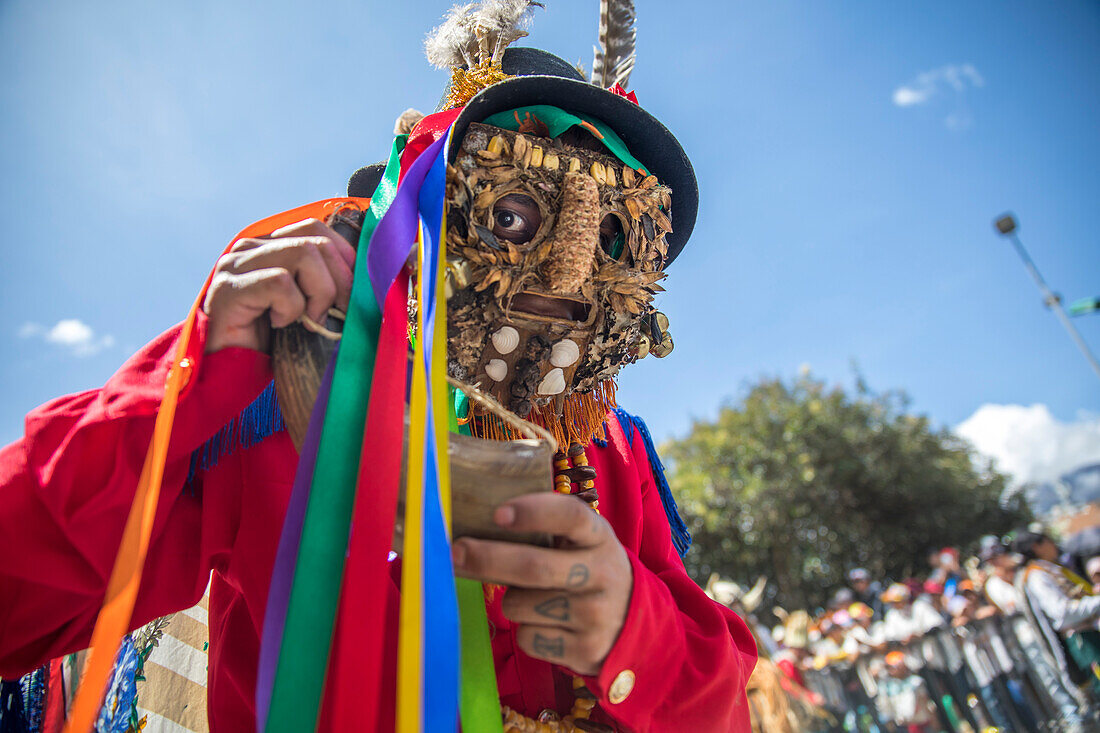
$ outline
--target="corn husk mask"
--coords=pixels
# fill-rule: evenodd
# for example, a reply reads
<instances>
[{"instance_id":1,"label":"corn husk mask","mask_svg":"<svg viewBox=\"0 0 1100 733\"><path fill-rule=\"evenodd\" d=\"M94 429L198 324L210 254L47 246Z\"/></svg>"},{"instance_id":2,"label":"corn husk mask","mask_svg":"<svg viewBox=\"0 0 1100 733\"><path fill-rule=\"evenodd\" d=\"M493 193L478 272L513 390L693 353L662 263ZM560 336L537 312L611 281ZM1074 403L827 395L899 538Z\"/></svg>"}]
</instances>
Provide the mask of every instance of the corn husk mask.
<instances>
[{"instance_id":1,"label":"corn husk mask","mask_svg":"<svg viewBox=\"0 0 1100 733\"><path fill-rule=\"evenodd\" d=\"M607 411L612 381L621 367L652 351L662 355L672 348L666 321L652 309L668 248L664 237L670 230L671 192L619 146L627 163L598 144L583 147L548 136L551 130L538 115L513 113L521 132L477 123L469 125L448 175L448 277L449 367L452 377L479 385L521 417L564 417L570 400L573 413L586 411L587 405ZM592 122L578 125L593 142L606 136Z\"/></svg>"}]
</instances>

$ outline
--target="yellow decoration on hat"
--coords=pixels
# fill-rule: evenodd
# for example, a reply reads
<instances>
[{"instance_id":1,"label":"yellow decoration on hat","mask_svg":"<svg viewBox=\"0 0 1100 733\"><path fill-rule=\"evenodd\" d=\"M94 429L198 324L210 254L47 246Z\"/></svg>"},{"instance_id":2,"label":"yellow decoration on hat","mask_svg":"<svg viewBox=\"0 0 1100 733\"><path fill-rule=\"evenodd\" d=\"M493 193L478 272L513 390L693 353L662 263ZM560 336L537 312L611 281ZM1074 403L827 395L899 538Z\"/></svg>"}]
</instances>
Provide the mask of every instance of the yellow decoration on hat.
<instances>
[{"instance_id":1,"label":"yellow decoration on hat","mask_svg":"<svg viewBox=\"0 0 1100 733\"><path fill-rule=\"evenodd\" d=\"M500 64L489 61L469 69L453 67L450 86L443 107L449 109L464 106L480 91L496 83L514 77L504 73Z\"/></svg>"},{"instance_id":2,"label":"yellow decoration on hat","mask_svg":"<svg viewBox=\"0 0 1100 733\"><path fill-rule=\"evenodd\" d=\"M512 77L502 71L501 61L505 49L515 41L527 35L525 28L534 7L541 7L541 3L531 0L495 0L474 5L456 5L449 12L441 25L434 29L425 42L425 51L428 59L435 67L452 70L451 84L442 106L447 109L463 106L480 91L494 84Z\"/></svg>"}]
</instances>

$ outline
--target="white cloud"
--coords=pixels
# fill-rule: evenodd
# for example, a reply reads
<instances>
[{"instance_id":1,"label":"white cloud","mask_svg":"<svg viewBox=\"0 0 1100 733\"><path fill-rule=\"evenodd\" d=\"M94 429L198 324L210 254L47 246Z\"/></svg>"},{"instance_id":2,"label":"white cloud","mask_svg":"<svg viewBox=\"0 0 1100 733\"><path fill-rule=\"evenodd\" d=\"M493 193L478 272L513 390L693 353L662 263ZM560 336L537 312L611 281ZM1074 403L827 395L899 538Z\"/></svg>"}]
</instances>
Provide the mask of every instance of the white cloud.
<instances>
[{"instance_id":1,"label":"white cloud","mask_svg":"<svg viewBox=\"0 0 1100 733\"><path fill-rule=\"evenodd\" d=\"M985 404L954 429L957 434L966 439L982 454L992 459L997 469L1010 475L1014 486L1034 482L1053 482L1066 473L1084 465L1100 461L1100 415L1083 416L1072 422L1062 422L1053 417L1045 405L1037 404L1029 406Z\"/></svg>"},{"instance_id":2,"label":"white cloud","mask_svg":"<svg viewBox=\"0 0 1100 733\"><path fill-rule=\"evenodd\" d=\"M21 338L41 338L46 342L66 349L76 356L90 356L114 345L115 341L113 336L109 334L98 336L92 328L78 319L62 319L49 329L37 323L27 322L20 327L17 335Z\"/></svg>"},{"instance_id":3,"label":"white cloud","mask_svg":"<svg viewBox=\"0 0 1100 733\"><path fill-rule=\"evenodd\" d=\"M901 107L905 107L924 103L930 98L934 90L932 89L917 89L910 87L903 86L896 89L893 94L893 98L894 104Z\"/></svg>"},{"instance_id":4,"label":"white cloud","mask_svg":"<svg viewBox=\"0 0 1100 733\"><path fill-rule=\"evenodd\" d=\"M77 319L63 319L56 324L46 333L45 338L48 342L75 348L87 346L94 340L94 332L88 325Z\"/></svg>"},{"instance_id":5,"label":"white cloud","mask_svg":"<svg viewBox=\"0 0 1100 733\"><path fill-rule=\"evenodd\" d=\"M892 96L893 102L896 106L905 107L925 104L947 87L960 94L971 88L984 87L984 79L972 65L968 63L959 65L947 65L921 73L912 81L895 89Z\"/></svg>"}]
</instances>

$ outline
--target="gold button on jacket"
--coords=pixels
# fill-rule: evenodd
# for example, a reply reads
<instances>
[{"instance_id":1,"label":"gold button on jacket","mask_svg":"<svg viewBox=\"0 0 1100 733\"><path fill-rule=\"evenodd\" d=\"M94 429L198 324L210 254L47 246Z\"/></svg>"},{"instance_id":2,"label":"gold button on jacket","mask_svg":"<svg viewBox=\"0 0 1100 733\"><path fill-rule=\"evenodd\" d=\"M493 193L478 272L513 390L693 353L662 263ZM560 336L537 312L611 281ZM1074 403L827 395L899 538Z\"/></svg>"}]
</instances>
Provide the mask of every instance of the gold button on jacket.
<instances>
[{"instance_id":1,"label":"gold button on jacket","mask_svg":"<svg viewBox=\"0 0 1100 733\"><path fill-rule=\"evenodd\" d=\"M608 694L609 701L614 704L622 703L629 696L633 689L636 680L635 673L631 670L627 669L620 672L615 678L610 687Z\"/></svg>"}]
</instances>

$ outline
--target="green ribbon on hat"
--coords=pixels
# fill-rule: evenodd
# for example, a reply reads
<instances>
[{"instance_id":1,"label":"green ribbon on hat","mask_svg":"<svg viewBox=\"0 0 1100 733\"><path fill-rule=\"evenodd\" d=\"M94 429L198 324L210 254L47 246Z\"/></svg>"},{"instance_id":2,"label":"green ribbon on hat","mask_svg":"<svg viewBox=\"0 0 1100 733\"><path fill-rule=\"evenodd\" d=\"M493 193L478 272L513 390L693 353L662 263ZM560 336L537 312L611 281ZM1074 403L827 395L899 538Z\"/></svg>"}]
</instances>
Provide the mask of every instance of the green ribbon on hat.
<instances>
[{"instance_id":1,"label":"green ribbon on hat","mask_svg":"<svg viewBox=\"0 0 1100 733\"><path fill-rule=\"evenodd\" d=\"M485 124L517 132L523 124L531 122L541 123L549 129L548 137L554 138L562 134L571 127L578 126L592 134L620 161L645 175L649 175L647 170L629 151L624 141L604 122L593 117L578 115L550 105L531 105L497 113L482 121Z\"/></svg>"}]
</instances>

